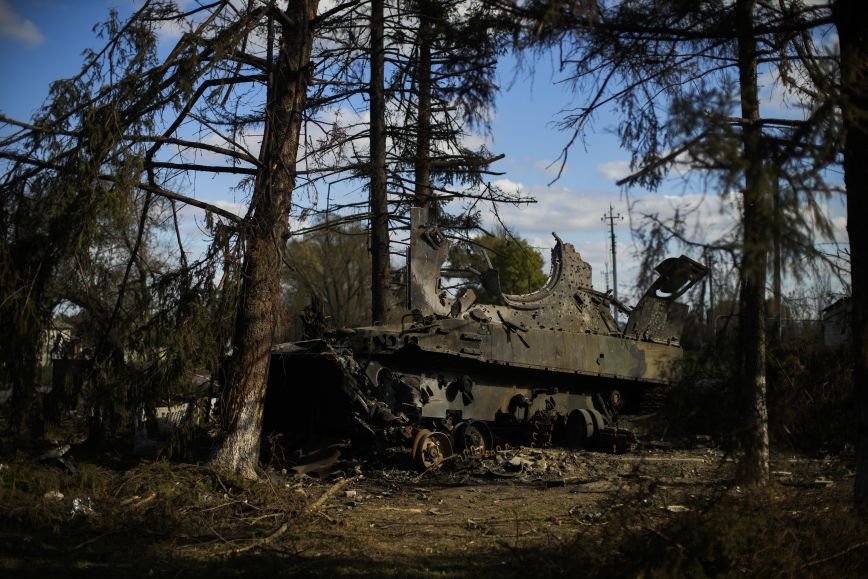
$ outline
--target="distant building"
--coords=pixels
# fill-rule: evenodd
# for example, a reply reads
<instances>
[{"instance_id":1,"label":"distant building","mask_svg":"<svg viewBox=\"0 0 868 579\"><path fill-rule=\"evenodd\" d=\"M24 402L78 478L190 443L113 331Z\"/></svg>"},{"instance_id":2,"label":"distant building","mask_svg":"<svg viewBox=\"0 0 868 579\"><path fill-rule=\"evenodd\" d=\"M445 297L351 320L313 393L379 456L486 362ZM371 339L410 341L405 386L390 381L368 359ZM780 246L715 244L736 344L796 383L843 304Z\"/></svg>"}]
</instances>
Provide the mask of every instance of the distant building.
<instances>
[{"instance_id":1,"label":"distant building","mask_svg":"<svg viewBox=\"0 0 868 579\"><path fill-rule=\"evenodd\" d=\"M845 297L838 300L829 306L823 309L822 313L823 323L823 337L824 345L831 347L835 347L850 343L852 336L851 320L852 316L852 301L850 297Z\"/></svg>"}]
</instances>

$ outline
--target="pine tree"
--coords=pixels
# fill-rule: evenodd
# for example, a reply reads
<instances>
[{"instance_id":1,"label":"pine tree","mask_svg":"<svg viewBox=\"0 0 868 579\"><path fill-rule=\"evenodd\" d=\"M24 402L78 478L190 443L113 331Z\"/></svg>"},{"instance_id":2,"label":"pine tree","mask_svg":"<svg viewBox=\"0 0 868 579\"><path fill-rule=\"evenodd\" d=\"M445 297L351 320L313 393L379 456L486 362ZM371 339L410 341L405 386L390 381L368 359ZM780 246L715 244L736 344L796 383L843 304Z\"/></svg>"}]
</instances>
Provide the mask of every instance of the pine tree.
<instances>
[{"instance_id":1,"label":"pine tree","mask_svg":"<svg viewBox=\"0 0 868 579\"><path fill-rule=\"evenodd\" d=\"M545 0L521 6L510 4L505 9L530 20L532 31L523 37L527 48L559 46L564 75L574 83L578 94L589 95L562 119L562 127L573 133L562 154L564 163L573 143L582 136L596 113L612 106L622 115L618 130L623 146L632 152L633 174L621 184L656 189L673 166L687 166L715 177L723 194L738 190L742 209L738 249L740 256L740 327L738 385L740 414L735 427L745 452L738 472L742 483L764 485L768 479L768 441L765 398L765 305L766 263L775 223L772 183L781 184L789 219L786 236L791 256L814 253L811 244L815 230L830 231L820 214L817 202L834 189L823 181L823 168L834 162L837 145L834 108L817 101L804 121L762 117L757 82L758 66L773 68L787 85L797 91L804 81L799 59L816 53L810 32L831 23L828 6L804 6L801 2L709 1L671 2L549 2ZM804 90L810 96L810 79Z\"/></svg>"}]
</instances>

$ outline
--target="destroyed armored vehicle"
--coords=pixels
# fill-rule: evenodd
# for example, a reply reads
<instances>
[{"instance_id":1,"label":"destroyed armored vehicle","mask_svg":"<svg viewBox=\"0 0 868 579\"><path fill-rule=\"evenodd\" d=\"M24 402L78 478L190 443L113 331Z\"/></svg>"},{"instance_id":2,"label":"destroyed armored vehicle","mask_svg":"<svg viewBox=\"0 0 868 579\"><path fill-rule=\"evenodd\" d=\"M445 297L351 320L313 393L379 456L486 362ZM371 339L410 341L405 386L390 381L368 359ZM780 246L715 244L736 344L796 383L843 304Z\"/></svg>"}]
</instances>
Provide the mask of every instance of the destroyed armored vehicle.
<instances>
[{"instance_id":1,"label":"destroyed armored vehicle","mask_svg":"<svg viewBox=\"0 0 868 579\"><path fill-rule=\"evenodd\" d=\"M472 290L454 298L441 288L441 269L448 255L449 241L430 219L427 208L412 209L408 273L408 311L399 324L339 330L329 338L280 345L274 348L266 404L265 431L293 430L297 436L332 428L348 433L364 431L372 438L405 439L415 461L422 469L431 467L454 452L483 452L508 441L543 446L562 440L572 447L605 446L623 449L636 439L615 424L618 414L639 412L645 394L677 380L682 353L680 338L688 307L674 301L705 275L705 267L685 256L667 259L656 267L659 277L632 310L591 287L591 268L572 247L555 236L549 280L539 291L525 295L502 294L496 269L481 274L487 290L501 297L502 305L477 304ZM612 305L629 315L625 328L619 328L611 312Z\"/></svg>"}]
</instances>

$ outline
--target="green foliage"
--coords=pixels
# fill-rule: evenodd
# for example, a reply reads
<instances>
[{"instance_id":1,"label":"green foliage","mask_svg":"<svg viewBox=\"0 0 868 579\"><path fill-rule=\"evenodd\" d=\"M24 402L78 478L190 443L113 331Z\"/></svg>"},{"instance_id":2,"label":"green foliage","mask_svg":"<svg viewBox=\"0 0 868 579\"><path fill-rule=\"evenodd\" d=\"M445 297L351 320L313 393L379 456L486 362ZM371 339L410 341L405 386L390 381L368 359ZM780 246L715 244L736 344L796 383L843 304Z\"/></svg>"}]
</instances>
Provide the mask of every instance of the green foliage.
<instances>
[{"instance_id":1,"label":"green foliage","mask_svg":"<svg viewBox=\"0 0 868 579\"><path fill-rule=\"evenodd\" d=\"M823 345L821 337L809 332L803 336L790 338L768 349L766 372L770 441L773 449L814 453L837 451L847 448L855 438L855 392L853 384L852 355L847 348L830 348ZM686 352L682 379L673 387L658 417L660 423L655 429L673 439L694 440L695 435L707 435L723 447L729 448L733 445L734 385L733 371L738 332L721 328L714 341L699 350Z\"/></svg>"},{"instance_id":2,"label":"green foliage","mask_svg":"<svg viewBox=\"0 0 868 579\"><path fill-rule=\"evenodd\" d=\"M502 292L508 294L527 294L539 289L545 284L547 277L543 270L544 261L540 253L525 240L504 230L495 235L484 234L473 239L463 247L457 246L452 248L449 255L451 266L457 269L471 269L481 272L487 271L489 266L485 256L487 254L493 268L499 272ZM470 284L481 303L500 303L500 298L490 293L478 281Z\"/></svg>"},{"instance_id":3,"label":"green foliage","mask_svg":"<svg viewBox=\"0 0 868 579\"><path fill-rule=\"evenodd\" d=\"M771 442L781 448L789 448L812 453L839 451L856 441L856 398L853 380L853 363L851 347L828 348L817 341L800 340L770 348L768 354L768 384L769 430Z\"/></svg>"},{"instance_id":4,"label":"green foliage","mask_svg":"<svg viewBox=\"0 0 868 579\"><path fill-rule=\"evenodd\" d=\"M141 72L155 61L154 25L120 27L114 12L104 30L111 38L110 58L103 53L86 55L86 62L79 76L52 84L47 102L34 117L33 125L45 129L18 133L2 141L4 148L33 156L29 163L10 162L0 184L0 319L5 330L0 340L0 348L3 352L0 381L13 386L16 425L20 431L30 408L35 378L33 371L45 329L57 305L68 298L69 272L85 273L93 262L106 259L105 251L111 246L106 234L129 230L137 205L133 187L142 171L142 147L119 146L123 134L152 128L152 116L145 110L154 96ZM124 70L125 78L105 90L101 85L105 78Z\"/></svg>"},{"instance_id":5,"label":"green foliage","mask_svg":"<svg viewBox=\"0 0 868 579\"><path fill-rule=\"evenodd\" d=\"M130 427L130 414L142 404L152 404L189 380L191 373L204 367L215 368L226 342L227 313L236 293L231 282L216 289L217 260L231 253L225 233L214 226L215 242L203 260L189 265L182 254L180 268L173 269L173 256L158 244L173 206L142 190L146 184L155 184L154 173L145 169L153 153L147 141L162 121L160 109L179 105L191 90L190 82L208 66L199 61L202 39L185 35L167 60L158 64L156 31L160 24L179 15L175 2L158 0L145 3L128 21L120 21L116 12L93 30L107 42L101 51L87 51L79 75L52 83L48 99L31 121L32 126L1 141L8 170L0 182L0 323L7 329L0 338L0 383L14 386L12 425L22 432L28 417L40 418L33 404L34 371L45 330L59 312L73 319L77 338L93 360L84 393L93 429L111 432ZM233 280L234 266L225 265L224 279Z\"/></svg>"},{"instance_id":6,"label":"green foliage","mask_svg":"<svg viewBox=\"0 0 868 579\"><path fill-rule=\"evenodd\" d=\"M490 130L498 87L496 72L496 59L505 54L509 44L508 32L517 29L518 23L496 5L458 0L410 1L395 21L387 24L387 48L395 51L394 64L387 64L386 98L391 101L386 113L391 147L389 154L395 157L389 172L395 191L403 191L399 199L419 195L419 191L408 191L405 179L411 181L415 178L416 164L422 156L429 156L430 193L448 203L454 199L489 200L496 202L527 202L529 198L502 190L495 184L484 179L496 157L487 147L468 148L466 138L471 130L484 133ZM423 74L430 83L430 110L427 118L420 119L418 103ZM429 45L431 56L430 70L424 71L419 46L423 44ZM428 121L431 125L426 144L419 143L420 124ZM401 180L390 175L401 175Z\"/></svg>"},{"instance_id":7,"label":"green foliage","mask_svg":"<svg viewBox=\"0 0 868 579\"><path fill-rule=\"evenodd\" d=\"M322 306L326 325L332 327L350 327L367 325L370 321L371 303L371 261L368 249L368 235L362 227L356 224L348 225L331 225L322 221L320 229L299 239L293 239L287 247L286 260L288 266L284 271L283 283L285 288L284 294L287 311L286 324L286 338L301 339L300 315L315 297Z\"/></svg>"}]
</instances>

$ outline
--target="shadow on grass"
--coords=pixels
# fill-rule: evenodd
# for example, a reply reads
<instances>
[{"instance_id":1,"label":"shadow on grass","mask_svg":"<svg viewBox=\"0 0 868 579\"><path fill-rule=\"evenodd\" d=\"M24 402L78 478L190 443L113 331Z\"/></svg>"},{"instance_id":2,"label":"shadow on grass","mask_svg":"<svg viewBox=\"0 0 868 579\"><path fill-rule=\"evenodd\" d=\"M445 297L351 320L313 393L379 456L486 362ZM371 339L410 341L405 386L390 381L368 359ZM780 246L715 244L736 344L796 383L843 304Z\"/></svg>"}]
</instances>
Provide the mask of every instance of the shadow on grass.
<instances>
[{"instance_id":1,"label":"shadow on grass","mask_svg":"<svg viewBox=\"0 0 868 579\"><path fill-rule=\"evenodd\" d=\"M729 496L710 504L691 506L697 510L667 517L638 513L612 520L603 532L577 533L572 540L553 545L511 546L507 540L485 554L462 552L417 553L404 557L370 555L361 549L352 555L352 544L342 546L342 554L330 553L327 545L313 553L292 552L293 539L238 555L189 558L177 541L194 539L169 528L164 535L153 525L131 526L110 534L91 536L88 544L67 546L70 541L58 541L58 536L23 535L19 541L10 541L5 531L2 550L3 576L40 577L52 576L89 577L230 577L253 576L378 577L555 577L566 576L631 577L863 577L868 565L868 529L839 498L820 500L812 495L783 497Z\"/></svg>"},{"instance_id":2,"label":"shadow on grass","mask_svg":"<svg viewBox=\"0 0 868 579\"><path fill-rule=\"evenodd\" d=\"M73 477L54 467L6 458L0 471L0 575L7 577L235 577L246 576L389 577L715 577L738 576L763 577L863 577L868 565L868 525L850 509L850 489L843 474L835 485L797 488L773 483L768 492L748 494L731 489L686 500L676 512L619 491L607 497L601 507L602 518L585 523L564 539L554 540L541 533L526 538L503 536L480 548L467 549L470 540L439 544L435 539L427 539L406 521L394 538L380 537L365 524L352 528L330 525L302 513L311 498L266 484L228 478L202 466L156 462L119 470L83 462ZM91 498L93 513L71 513L74 498ZM287 529L272 541L266 541L283 523ZM400 549L383 548L384 540L402 544ZM473 481L474 486L485 487L487 482ZM317 497L327 485L316 487Z\"/></svg>"}]
</instances>

